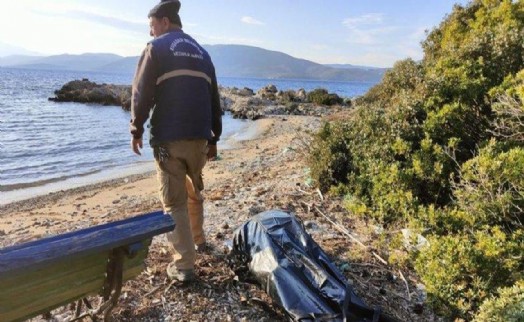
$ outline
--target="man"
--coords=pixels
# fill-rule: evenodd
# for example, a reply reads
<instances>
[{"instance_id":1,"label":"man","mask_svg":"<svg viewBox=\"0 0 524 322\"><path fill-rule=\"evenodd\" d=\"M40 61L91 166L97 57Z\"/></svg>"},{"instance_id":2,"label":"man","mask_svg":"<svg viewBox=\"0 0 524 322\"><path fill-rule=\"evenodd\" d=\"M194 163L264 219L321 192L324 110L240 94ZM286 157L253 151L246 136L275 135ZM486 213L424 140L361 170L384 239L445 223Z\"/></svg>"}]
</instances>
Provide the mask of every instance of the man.
<instances>
[{"instance_id":1,"label":"man","mask_svg":"<svg viewBox=\"0 0 524 322\"><path fill-rule=\"evenodd\" d=\"M220 101L214 67L208 53L192 38L183 32L179 14L180 4L178 0L160 1L149 13L150 33L154 38L145 48L139 61L133 82L130 131L132 135L131 145L134 152L139 155L143 146L142 137L144 125L152 109L150 124L150 144L153 148L156 162L157 175L160 187L160 197L165 213L173 216L176 226L175 231L167 235L174 249L174 261L168 265L167 271L170 278L185 282L194 279L195 248L203 248L206 242L203 230L203 198L201 193L203 189L202 170L207 160L217 157L216 144L220 137L222 130Z\"/></svg>"}]
</instances>

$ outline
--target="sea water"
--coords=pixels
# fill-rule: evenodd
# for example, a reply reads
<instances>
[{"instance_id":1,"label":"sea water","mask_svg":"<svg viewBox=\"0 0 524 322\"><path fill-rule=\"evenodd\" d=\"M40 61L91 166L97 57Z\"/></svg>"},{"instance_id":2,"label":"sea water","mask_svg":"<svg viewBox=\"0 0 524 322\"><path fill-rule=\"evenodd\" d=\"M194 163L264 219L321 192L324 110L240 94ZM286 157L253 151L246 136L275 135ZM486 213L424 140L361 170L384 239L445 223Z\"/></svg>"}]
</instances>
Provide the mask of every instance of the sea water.
<instances>
[{"instance_id":1,"label":"sea water","mask_svg":"<svg viewBox=\"0 0 524 322\"><path fill-rule=\"evenodd\" d=\"M141 173L154 170L152 151L148 145L148 132L144 133L144 146L142 156L135 156L130 147L129 123L130 113L117 106L103 106L96 104L64 103L49 101L48 97L53 97L55 91L71 80L86 78L97 83L105 83L131 85L132 75L86 72L33 70L0 68L0 205L46 193L137 173ZM342 96L347 97L362 95L374 84L370 83L348 82L329 82L302 80L286 80L239 78L219 78L219 84L227 87L250 88L256 90L272 83L280 90L325 88ZM248 131L251 121L234 119L226 113L223 118L223 141Z\"/></svg>"}]
</instances>

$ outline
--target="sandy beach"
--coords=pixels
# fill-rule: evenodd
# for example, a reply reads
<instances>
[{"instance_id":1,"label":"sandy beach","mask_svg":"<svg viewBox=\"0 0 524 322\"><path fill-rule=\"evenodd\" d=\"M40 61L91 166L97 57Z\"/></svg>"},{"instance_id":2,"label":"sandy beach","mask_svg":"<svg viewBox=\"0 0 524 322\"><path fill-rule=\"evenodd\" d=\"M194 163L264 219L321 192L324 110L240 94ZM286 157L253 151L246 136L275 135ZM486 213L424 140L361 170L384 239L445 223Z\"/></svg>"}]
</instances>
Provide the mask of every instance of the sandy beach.
<instances>
[{"instance_id":1,"label":"sandy beach","mask_svg":"<svg viewBox=\"0 0 524 322\"><path fill-rule=\"evenodd\" d=\"M239 279L227 255L227 246L236 228L254 215L266 210L281 209L296 214L304 223L312 237L333 259L338 266L351 262L350 255L358 247L322 215L328 216L356 234L364 244L370 236L357 234L370 230L363 223L353 220L341 206L341 200L328 198L306 184L309 178L305 159L307 132L318 129L322 118L314 116L269 116L255 122L253 139L237 141L230 149L221 150L219 141L219 160L207 163L204 171L205 191L205 231L212 250L198 256L196 270L198 281L189 285L171 284L165 272L166 264L171 260L169 247L164 236L155 237L146 263L147 269L137 278L125 283L119 303L113 314L116 321L273 321L286 320L285 315L258 286ZM155 172L125 177L0 206L0 247L8 246L162 209L157 194L157 184ZM371 256L368 263L355 263L345 273L359 295L371 306L380 306L386 312L403 320L412 320L411 303L406 299L404 282L389 277L389 269ZM54 321L60 321L73 312L64 307L53 311ZM39 317L31 320L40 322L44 319ZM417 282L406 276L411 284ZM427 317L414 316L425 321Z\"/></svg>"},{"instance_id":2,"label":"sandy beach","mask_svg":"<svg viewBox=\"0 0 524 322\"><path fill-rule=\"evenodd\" d=\"M157 194L156 172L150 171L145 173L131 175L67 190L63 190L15 202L0 206L0 246L4 247L35 239L129 217L134 215L162 209ZM251 140L241 138L236 141L227 141L228 149L219 149L219 160L208 163L204 169L205 191L208 201L206 205L206 228L211 234L215 229L214 220L221 211L219 201L235 199L235 195L249 190L249 181L256 180L256 176L246 179L244 188L241 183L244 173L252 173L259 166L265 167L268 173L262 174L265 178L271 178L270 167L270 158L286 153L285 149L291 144L292 136L302 127L306 117L285 118L281 117L260 120L249 129L245 137L255 137ZM249 200L240 200L240 205L246 205ZM233 191L232 186L238 187L241 191ZM224 219L221 215L219 222L223 223ZM281 178L281 174L273 174L273 179L276 175ZM232 212L229 216L235 217Z\"/></svg>"}]
</instances>

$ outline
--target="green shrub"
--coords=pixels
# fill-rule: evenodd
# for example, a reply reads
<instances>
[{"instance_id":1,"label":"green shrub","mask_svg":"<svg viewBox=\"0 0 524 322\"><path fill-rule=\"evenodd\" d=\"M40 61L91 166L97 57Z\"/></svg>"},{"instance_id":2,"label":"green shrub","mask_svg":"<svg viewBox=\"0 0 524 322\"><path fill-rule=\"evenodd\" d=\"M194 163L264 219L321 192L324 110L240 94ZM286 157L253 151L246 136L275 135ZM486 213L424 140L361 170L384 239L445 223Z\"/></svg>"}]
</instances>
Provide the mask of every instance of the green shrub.
<instances>
[{"instance_id":1,"label":"green shrub","mask_svg":"<svg viewBox=\"0 0 524 322\"><path fill-rule=\"evenodd\" d=\"M490 94L494 100L493 109L495 113L495 118L492 125L494 134L500 141L504 142L510 146L519 146L524 144L524 68L516 76L511 75L506 78L501 86L491 89Z\"/></svg>"},{"instance_id":2,"label":"green shrub","mask_svg":"<svg viewBox=\"0 0 524 322\"><path fill-rule=\"evenodd\" d=\"M452 234L466 229L475 222L475 215L450 206L442 208L436 207L433 204L428 206L420 206L418 210L416 219L412 224L422 227L426 229L430 229L433 234L438 236Z\"/></svg>"},{"instance_id":3,"label":"green shrub","mask_svg":"<svg viewBox=\"0 0 524 322\"><path fill-rule=\"evenodd\" d=\"M416 106L422 104L422 96L424 78L422 65L410 59L406 59L395 63L393 67L387 71L383 77L382 81L373 87L364 95L356 99L356 105L373 105L386 107L400 105L407 105Z\"/></svg>"},{"instance_id":4,"label":"green shrub","mask_svg":"<svg viewBox=\"0 0 524 322\"><path fill-rule=\"evenodd\" d=\"M385 164L378 164L380 169L371 180L372 186L369 193L372 201L370 206L373 211L372 216L379 222L385 224L390 224L396 222L403 224L409 220L409 218L413 216L413 212L416 208L417 200L408 186L411 178L404 173L400 168L401 166L399 162Z\"/></svg>"},{"instance_id":5,"label":"green shrub","mask_svg":"<svg viewBox=\"0 0 524 322\"><path fill-rule=\"evenodd\" d=\"M409 189L412 176L409 171L405 171L407 156L412 151L411 142L417 131L417 126L412 126L409 121L413 116L413 109L393 109L386 111L379 108L371 108L367 109L359 108L354 111L347 120L325 124L319 132L314 137L309 162L312 177L322 191L329 191L331 187L346 185L347 189L336 188L338 192L346 191L364 202L368 206L371 216L376 217L379 221L392 222L399 218L406 218L417 198L416 193Z\"/></svg>"},{"instance_id":6,"label":"green shrub","mask_svg":"<svg viewBox=\"0 0 524 322\"><path fill-rule=\"evenodd\" d=\"M473 156L473 154L479 143L485 140L490 136L487 130L489 126L489 118L481 113L481 107L473 105L468 105L458 102L454 102L449 104L445 104L435 111L429 111L423 126L424 131L434 144L441 146L446 146L453 145L455 161L460 164Z\"/></svg>"},{"instance_id":7,"label":"green shrub","mask_svg":"<svg viewBox=\"0 0 524 322\"><path fill-rule=\"evenodd\" d=\"M470 320L475 317L481 304L485 303L476 319L481 319L508 302L503 297L504 289L523 279L524 267L522 263L524 239L523 227L524 217L524 50L524 1L498 0L473 0L464 7L457 5L438 27L431 31L423 43L424 57L421 62L406 60L398 62L384 76L382 81L361 97L356 99L346 119L325 125L314 138L309 161L313 179L324 192L345 194L344 206L350 213L374 220L387 229L412 227L429 235L430 246L420 252L406 253L381 235L380 239L394 264L410 266L405 262L412 257L415 269L425 284L432 303L446 315ZM327 92L318 91L319 98Z\"/></svg>"},{"instance_id":8,"label":"green shrub","mask_svg":"<svg viewBox=\"0 0 524 322\"><path fill-rule=\"evenodd\" d=\"M491 141L487 146L479 151L479 155L463 164L461 171L461 180L455 186L454 194L456 199L456 206L461 210L472 215L472 221L467 226L474 229L486 225L497 225L504 226L510 229L521 228L524 220L524 148L518 147L502 152L497 151L497 145L495 141Z\"/></svg>"},{"instance_id":9,"label":"green shrub","mask_svg":"<svg viewBox=\"0 0 524 322\"><path fill-rule=\"evenodd\" d=\"M371 215L370 210L367 206L367 203L362 200L358 197L353 195L350 193L346 193L344 197L344 199L343 206L351 213L358 216L362 216L362 217Z\"/></svg>"},{"instance_id":10,"label":"green shrub","mask_svg":"<svg viewBox=\"0 0 524 322\"><path fill-rule=\"evenodd\" d=\"M463 103L473 103L482 104L484 100L484 93L491 88L500 84L507 75L516 73L523 67L524 59L522 45L524 38L522 31L524 26L524 5L523 1L499 0L474 0L465 7L455 6L453 11L439 26L431 32L423 43L424 55L423 62L428 78L432 80L441 80L436 82L444 87L438 92L445 94L443 98L454 99L460 97Z\"/></svg>"},{"instance_id":11,"label":"green shrub","mask_svg":"<svg viewBox=\"0 0 524 322\"><path fill-rule=\"evenodd\" d=\"M321 105L327 105L329 106L343 103L343 99L338 96L337 94L330 93L329 94L327 90L322 88L318 88L313 90L307 94L307 100L310 102Z\"/></svg>"},{"instance_id":12,"label":"green shrub","mask_svg":"<svg viewBox=\"0 0 524 322\"><path fill-rule=\"evenodd\" d=\"M299 104L298 103L288 102L285 105L285 110L287 114L293 115L298 112L299 108Z\"/></svg>"},{"instance_id":13,"label":"green shrub","mask_svg":"<svg viewBox=\"0 0 524 322\"><path fill-rule=\"evenodd\" d=\"M355 112L344 122L347 133L336 131L329 135L329 142L324 142L319 138L313 151L317 148L323 153L314 152L318 155L336 151L334 156L317 157L315 162L322 160L321 171L316 172L318 182L322 181L322 190L329 191L329 185L347 184L350 194L362 201L371 212L392 211L398 214L374 214L376 218L403 219L419 212L416 207L433 205L437 208L448 206L453 199L452 186L459 174L460 165L475 156L475 151L493 135L490 130L494 116L488 94L491 89L504 83L504 89L520 83L513 79L505 80L504 75L512 75L524 67L523 50L524 34L514 31L524 29L524 4L518 1L474 1L465 7L455 6L453 12L428 37L424 43L425 56L421 63L408 59L398 62L385 75L382 81L362 97L356 100ZM325 95L327 91L320 89L311 93ZM350 159L351 165L340 164ZM346 157L338 154L348 151ZM331 164L337 168L330 169Z\"/></svg>"},{"instance_id":14,"label":"green shrub","mask_svg":"<svg viewBox=\"0 0 524 322\"><path fill-rule=\"evenodd\" d=\"M425 285L429 296L435 307L448 316L470 319L483 301L495 293L497 288L513 284L516 281L522 279L523 267L521 262L523 237L522 231L518 231L512 234L507 234L498 227L482 229L473 234L461 234L440 237L436 236L429 238L430 246L421 252L416 261L415 268Z\"/></svg>"},{"instance_id":15,"label":"green shrub","mask_svg":"<svg viewBox=\"0 0 524 322\"><path fill-rule=\"evenodd\" d=\"M524 69L521 69L517 74L513 75L514 74L509 74L499 86L493 88L489 91L489 95L493 98L496 99L501 96L506 95L513 98L522 104L524 101Z\"/></svg>"},{"instance_id":16,"label":"green shrub","mask_svg":"<svg viewBox=\"0 0 524 322\"><path fill-rule=\"evenodd\" d=\"M475 317L474 321L479 322L517 322L524 321L524 280L521 280L511 287L502 288L497 291L498 295L490 298L484 301Z\"/></svg>"},{"instance_id":17,"label":"green shrub","mask_svg":"<svg viewBox=\"0 0 524 322\"><path fill-rule=\"evenodd\" d=\"M348 184L348 175L352 170L352 157L347 142L350 139L344 135L349 133L346 123L340 123L325 123L321 129L313 138L312 149L308 159L312 178L323 192L329 191L330 187L339 184Z\"/></svg>"},{"instance_id":18,"label":"green shrub","mask_svg":"<svg viewBox=\"0 0 524 322\"><path fill-rule=\"evenodd\" d=\"M286 91L282 91L278 93L279 102L284 103L291 103L296 101L296 92L292 90L288 90Z\"/></svg>"}]
</instances>

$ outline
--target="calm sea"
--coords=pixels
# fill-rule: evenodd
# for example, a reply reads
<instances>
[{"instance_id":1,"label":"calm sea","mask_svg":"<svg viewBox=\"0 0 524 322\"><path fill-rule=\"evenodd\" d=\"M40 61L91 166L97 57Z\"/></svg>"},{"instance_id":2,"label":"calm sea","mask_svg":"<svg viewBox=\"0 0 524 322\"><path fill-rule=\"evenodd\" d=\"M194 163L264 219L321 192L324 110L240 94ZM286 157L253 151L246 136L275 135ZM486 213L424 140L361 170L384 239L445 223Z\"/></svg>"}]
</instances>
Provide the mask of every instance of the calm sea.
<instances>
[{"instance_id":1,"label":"calm sea","mask_svg":"<svg viewBox=\"0 0 524 322\"><path fill-rule=\"evenodd\" d=\"M68 81L85 78L98 83L131 84L132 75L126 75L85 72L45 71L0 68L0 204L3 204L58 190L74 187L135 173L139 173L154 169L151 150L146 143L141 157L134 155L129 146L130 137L128 131L130 115L117 106L102 106L93 104L59 103L48 101L55 91ZM228 87L248 87L256 90L269 84L274 84L280 90L296 89L303 88L309 90L321 87L345 97L349 97L364 94L374 83L340 82L236 78L219 78L219 84ZM234 119L227 115L223 119L224 127L223 140L234 137L243 132L250 126L250 122ZM148 141L147 133L144 138L144 142Z\"/></svg>"}]
</instances>

